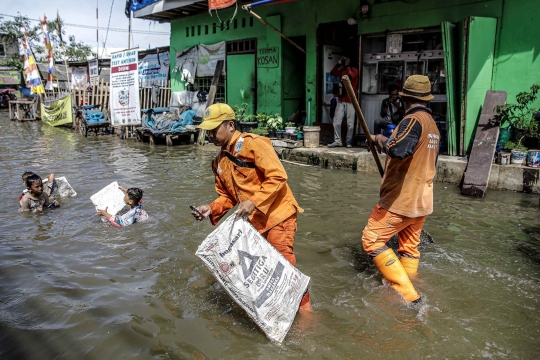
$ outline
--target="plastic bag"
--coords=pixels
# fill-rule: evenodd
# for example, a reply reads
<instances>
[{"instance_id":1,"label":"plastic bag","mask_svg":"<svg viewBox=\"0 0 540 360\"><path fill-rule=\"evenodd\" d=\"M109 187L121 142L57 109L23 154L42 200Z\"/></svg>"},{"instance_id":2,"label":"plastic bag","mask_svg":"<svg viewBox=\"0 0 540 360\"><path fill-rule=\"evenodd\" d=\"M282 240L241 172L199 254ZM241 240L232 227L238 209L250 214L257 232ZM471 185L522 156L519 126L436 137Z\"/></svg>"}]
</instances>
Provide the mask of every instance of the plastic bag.
<instances>
[{"instance_id":1,"label":"plastic bag","mask_svg":"<svg viewBox=\"0 0 540 360\"><path fill-rule=\"evenodd\" d=\"M281 343L285 337L294 319L305 291L311 279L302 273L292 265L246 220L242 218L236 218L236 213L228 218L205 239L199 247L196 254L205 264L234 301L239 304L271 340Z\"/></svg>"}]
</instances>

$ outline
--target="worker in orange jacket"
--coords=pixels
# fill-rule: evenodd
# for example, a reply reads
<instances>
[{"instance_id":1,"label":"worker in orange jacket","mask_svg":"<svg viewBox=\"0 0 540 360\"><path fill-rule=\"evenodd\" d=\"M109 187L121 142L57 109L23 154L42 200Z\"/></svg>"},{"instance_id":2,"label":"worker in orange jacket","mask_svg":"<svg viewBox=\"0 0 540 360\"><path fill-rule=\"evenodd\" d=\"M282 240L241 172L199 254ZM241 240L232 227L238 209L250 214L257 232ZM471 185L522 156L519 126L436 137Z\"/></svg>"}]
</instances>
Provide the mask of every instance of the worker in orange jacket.
<instances>
[{"instance_id":1,"label":"worker in orange jacket","mask_svg":"<svg viewBox=\"0 0 540 360\"><path fill-rule=\"evenodd\" d=\"M234 112L229 105L218 103L207 107L203 121L198 128L206 130L211 141L217 146L221 146L221 151L211 164L215 177L215 188L219 197L208 205L202 205L196 208L202 215L192 212L199 222L208 217L214 226L229 210L238 205L237 217L246 217L265 239L275 248L294 266L296 259L293 251L295 235L297 228L297 212L303 212L296 201L287 183L287 175L268 138L248 133L240 133L236 129ZM310 294L307 290L300 304L300 310L311 311Z\"/></svg>"}]
</instances>

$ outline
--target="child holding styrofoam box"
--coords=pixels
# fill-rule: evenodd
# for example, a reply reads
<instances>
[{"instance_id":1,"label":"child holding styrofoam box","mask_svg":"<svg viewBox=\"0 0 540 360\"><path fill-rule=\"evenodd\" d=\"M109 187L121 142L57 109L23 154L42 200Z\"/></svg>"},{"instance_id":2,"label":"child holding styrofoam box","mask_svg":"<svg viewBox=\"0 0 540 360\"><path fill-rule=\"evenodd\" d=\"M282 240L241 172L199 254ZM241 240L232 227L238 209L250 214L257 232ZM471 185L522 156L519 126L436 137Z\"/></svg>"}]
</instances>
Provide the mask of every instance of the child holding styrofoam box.
<instances>
[{"instance_id":1,"label":"child holding styrofoam box","mask_svg":"<svg viewBox=\"0 0 540 360\"><path fill-rule=\"evenodd\" d=\"M142 208L142 202L143 190L136 188L131 188L127 189L118 185L116 182L114 182L90 198L96 207L98 217L99 216L104 216L113 226L120 227L129 226L136 222L143 222L149 219L148 213ZM130 205L130 210L122 215L115 215L126 205ZM120 203L120 197L122 197L122 203ZM109 207L111 208L109 213Z\"/></svg>"}]
</instances>

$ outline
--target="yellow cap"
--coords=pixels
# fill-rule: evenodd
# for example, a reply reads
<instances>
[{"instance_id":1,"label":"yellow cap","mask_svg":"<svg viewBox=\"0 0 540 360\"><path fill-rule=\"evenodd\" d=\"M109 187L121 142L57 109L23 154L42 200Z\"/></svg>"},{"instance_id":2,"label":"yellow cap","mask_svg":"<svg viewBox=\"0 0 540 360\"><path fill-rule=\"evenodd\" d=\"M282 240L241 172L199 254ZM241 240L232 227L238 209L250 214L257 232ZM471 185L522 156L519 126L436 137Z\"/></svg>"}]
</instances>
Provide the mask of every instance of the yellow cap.
<instances>
[{"instance_id":1,"label":"yellow cap","mask_svg":"<svg viewBox=\"0 0 540 360\"><path fill-rule=\"evenodd\" d=\"M205 111L203 122L196 129L212 130L219 126L223 121L230 121L235 120L235 113L229 105L222 103L217 103L209 106Z\"/></svg>"}]
</instances>

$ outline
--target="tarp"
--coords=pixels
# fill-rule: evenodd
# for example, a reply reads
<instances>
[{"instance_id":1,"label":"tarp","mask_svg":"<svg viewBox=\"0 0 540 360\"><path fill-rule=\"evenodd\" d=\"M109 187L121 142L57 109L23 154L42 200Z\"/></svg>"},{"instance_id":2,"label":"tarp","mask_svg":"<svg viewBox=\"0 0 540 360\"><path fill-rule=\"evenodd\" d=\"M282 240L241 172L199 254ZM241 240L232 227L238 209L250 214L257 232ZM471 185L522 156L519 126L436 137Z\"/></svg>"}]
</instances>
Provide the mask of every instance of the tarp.
<instances>
[{"instance_id":1,"label":"tarp","mask_svg":"<svg viewBox=\"0 0 540 360\"><path fill-rule=\"evenodd\" d=\"M226 51L226 45L225 41L210 45L205 45L203 44L199 45L199 60L197 70L197 76L213 76L214 74L217 63L219 60L223 60L225 63ZM225 66L223 66L222 75L225 75Z\"/></svg>"},{"instance_id":2,"label":"tarp","mask_svg":"<svg viewBox=\"0 0 540 360\"><path fill-rule=\"evenodd\" d=\"M221 9L234 5L236 2L236 0L208 0L208 6L209 10L214 10Z\"/></svg>"},{"instance_id":3,"label":"tarp","mask_svg":"<svg viewBox=\"0 0 540 360\"><path fill-rule=\"evenodd\" d=\"M159 0L131 0L130 10L132 11L136 11L141 9L156 2L161 1Z\"/></svg>"},{"instance_id":4,"label":"tarp","mask_svg":"<svg viewBox=\"0 0 540 360\"><path fill-rule=\"evenodd\" d=\"M72 110L71 95L69 95L54 102L50 106L46 106L41 102L41 114L42 122L52 126L57 126L65 124L72 124Z\"/></svg>"},{"instance_id":5,"label":"tarp","mask_svg":"<svg viewBox=\"0 0 540 360\"><path fill-rule=\"evenodd\" d=\"M181 81L184 81L188 84L194 84L194 81L196 74L198 62L198 48L199 47L195 46L188 49L176 53L176 56L174 72L181 71Z\"/></svg>"},{"instance_id":6,"label":"tarp","mask_svg":"<svg viewBox=\"0 0 540 360\"><path fill-rule=\"evenodd\" d=\"M137 125L141 124L139 89L138 64L138 49L131 49L112 54L111 61L110 90L110 119L113 126Z\"/></svg>"},{"instance_id":7,"label":"tarp","mask_svg":"<svg viewBox=\"0 0 540 360\"><path fill-rule=\"evenodd\" d=\"M167 80L169 71L170 59L170 55L169 51L157 54L152 54L146 55L143 59L139 61L139 70L138 68L139 82L140 86L149 86L155 83L159 84Z\"/></svg>"},{"instance_id":8,"label":"tarp","mask_svg":"<svg viewBox=\"0 0 540 360\"><path fill-rule=\"evenodd\" d=\"M295 317L304 293L309 283L310 279L287 261L248 221L242 218L236 218L236 212L228 218L204 240L197 250L196 254L205 264L221 285L236 303L241 306L270 339L279 342L283 341Z\"/></svg>"}]
</instances>

